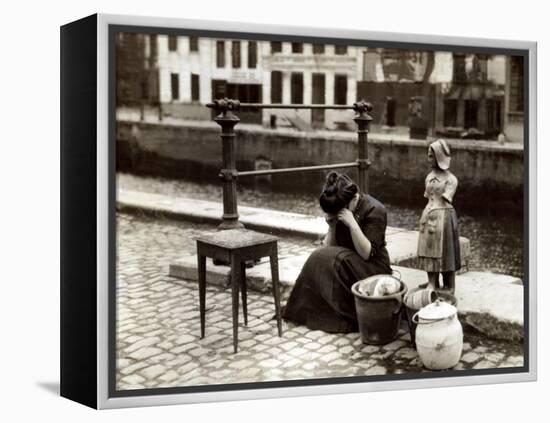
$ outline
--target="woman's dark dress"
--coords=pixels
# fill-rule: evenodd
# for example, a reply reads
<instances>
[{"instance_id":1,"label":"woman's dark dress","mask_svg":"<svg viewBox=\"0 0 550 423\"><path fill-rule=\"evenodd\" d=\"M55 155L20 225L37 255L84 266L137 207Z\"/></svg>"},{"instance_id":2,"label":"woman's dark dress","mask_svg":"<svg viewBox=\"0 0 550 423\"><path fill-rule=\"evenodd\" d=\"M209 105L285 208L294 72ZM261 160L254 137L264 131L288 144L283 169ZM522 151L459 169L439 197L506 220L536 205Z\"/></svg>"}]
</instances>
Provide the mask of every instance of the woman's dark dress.
<instances>
[{"instance_id":1,"label":"woman's dark dress","mask_svg":"<svg viewBox=\"0 0 550 423\"><path fill-rule=\"evenodd\" d=\"M313 330L322 330L328 332L340 332L344 333L357 331L357 322L354 298L350 287L357 281L376 274L386 274L391 273L389 257L386 247L385 236L387 217L384 206L374 198L368 195L362 195L354 214L363 232L372 244L371 257L366 261L356 252L349 229L341 222L336 223L336 238L337 246L322 247L314 251L305 263L287 302L282 316L286 319L304 325Z\"/></svg>"}]
</instances>

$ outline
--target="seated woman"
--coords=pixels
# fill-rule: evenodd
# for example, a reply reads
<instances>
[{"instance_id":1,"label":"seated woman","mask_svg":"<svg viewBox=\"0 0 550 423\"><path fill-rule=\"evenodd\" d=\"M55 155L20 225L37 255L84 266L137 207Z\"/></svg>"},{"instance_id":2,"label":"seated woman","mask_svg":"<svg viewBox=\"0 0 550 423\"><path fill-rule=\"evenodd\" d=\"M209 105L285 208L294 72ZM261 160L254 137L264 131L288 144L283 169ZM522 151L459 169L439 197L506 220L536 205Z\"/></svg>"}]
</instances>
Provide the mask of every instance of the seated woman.
<instances>
[{"instance_id":1,"label":"seated woman","mask_svg":"<svg viewBox=\"0 0 550 423\"><path fill-rule=\"evenodd\" d=\"M385 235L387 216L384 206L374 198L358 191L358 187L347 175L330 172L327 176L320 199L320 205L325 213L329 229L324 241L324 246L314 251L304 265L283 311L283 318L304 325L313 330L344 333L356 331L358 327L354 299L350 287L357 281L376 274L391 274L389 256L386 249Z\"/></svg>"}]
</instances>

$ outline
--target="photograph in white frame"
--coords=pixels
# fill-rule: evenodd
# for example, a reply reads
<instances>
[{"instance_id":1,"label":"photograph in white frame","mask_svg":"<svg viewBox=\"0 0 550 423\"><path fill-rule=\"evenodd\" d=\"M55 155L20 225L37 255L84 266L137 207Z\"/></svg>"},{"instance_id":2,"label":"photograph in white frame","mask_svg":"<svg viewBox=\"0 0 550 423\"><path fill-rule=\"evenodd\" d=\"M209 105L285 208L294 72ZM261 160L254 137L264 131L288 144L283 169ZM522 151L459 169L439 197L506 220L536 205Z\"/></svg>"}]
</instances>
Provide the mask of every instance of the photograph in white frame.
<instances>
[{"instance_id":1,"label":"photograph in white frame","mask_svg":"<svg viewBox=\"0 0 550 423\"><path fill-rule=\"evenodd\" d=\"M100 408L175 403L533 380L536 374L536 291L534 267L535 183L532 159L535 149L535 48L533 43L195 21L98 15L97 157L98 281L98 404ZM199 247L207 257L204 337L201 332ZM333 214L318 195L333 193L336 187L344 193L343 204ZM461 342L451 353L440 354L451 335ZM421 343L440 330L444 336L426 349ZM418 321L416 347L411 338L411 321ZM379 267L357 265L357 259L379 263ZM325 241L326 230L333 231L335 244ZM388 318L380 327L371 323L382 315ZM435 288L432 274L443 274ZM245 299L248 305L246 326L243 321ZM273 289L272 279L279 279L279 292ZM437 249L439 256L418 253ZM368 278L372 285L354 283ZM390 303L399 309L387 314ZM238 275L248 274L245 285ZM330 309L339 317L328 319Z\"/></svg>"}]
</instances>

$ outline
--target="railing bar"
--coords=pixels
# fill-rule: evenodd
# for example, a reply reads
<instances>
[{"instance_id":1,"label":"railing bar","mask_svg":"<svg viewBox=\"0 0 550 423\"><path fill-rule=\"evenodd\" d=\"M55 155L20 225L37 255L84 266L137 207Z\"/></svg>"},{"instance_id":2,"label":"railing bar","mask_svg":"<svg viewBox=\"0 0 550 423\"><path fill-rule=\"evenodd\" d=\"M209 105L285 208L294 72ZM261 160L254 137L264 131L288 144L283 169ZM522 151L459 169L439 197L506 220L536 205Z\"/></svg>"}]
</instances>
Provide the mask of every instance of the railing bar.
<instances>
[{"instance_id":1,"label":"railing bar","mask_svg":"<svg viewBox=\"0 0 550 423\"><path fill-rule=\"evenodd\" d=\"M251 103L240 103L239 106L240 109L248 108L261 109L322 109L345 110L354 110L354 105L332 105L316 104L312 105L296 104L291 105L283 104L273 104ZM210 103L206 106L210 108L215 108L215 103Z\"/></svg>"},{"instance_id":2,"label":"railing bar","mask_svg":"<svg viewBox=\"0 0 550 423\"><path fill-rule=\"evenodd\" d=\"M326 165L308 166L291 168L271 169L262 170L246 171L241 171L237 172L239 177L244 176L252 176L269 175L276 174L293 173L313 171L332 169L354 168L360 165L356 162L350 162L348 163L332 164Z\"/></svg>"},{"instance_id":3,"label":"railing bar","mask_svg":"<svg viewBox=\"0 0 550 423\"><path fill-rule=\"evenodd\" d=\"M253 108L276 109L328 109L353 110L353 106L343 105L325 105L321 104L307 105L300 105L296 104L292 105L276 104L266 104L244 103L239 104L241 108Z\"/></svg>"}]
</instances>

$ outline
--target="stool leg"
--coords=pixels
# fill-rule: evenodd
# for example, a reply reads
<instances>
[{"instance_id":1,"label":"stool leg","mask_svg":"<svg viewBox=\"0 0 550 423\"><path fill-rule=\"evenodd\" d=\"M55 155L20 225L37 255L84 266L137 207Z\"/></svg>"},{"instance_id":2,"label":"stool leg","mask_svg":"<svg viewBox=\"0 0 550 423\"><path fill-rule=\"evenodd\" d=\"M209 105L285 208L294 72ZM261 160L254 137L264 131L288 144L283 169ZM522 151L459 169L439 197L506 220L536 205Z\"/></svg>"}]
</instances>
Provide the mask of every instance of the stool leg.
<instances>
[{"instance_id":1,"label":"stool leg","mask_svg":"<svg viewBox=\"0 0 550 423\"><path fill-rule=\"evenodd\" d=\"M278 255L276 247L270 256L270 262L272 278L272 286L273 294L275 305L278 333L279 337L283 336L282 335L282 324L281 320L280 299L279 284L278 261Z\"/></svg>"},{"instance_id":2,"label":"stool leg","mask_svg":"<svg viewBox=\"0 0 550 423\"><path fill-rule=\"evenodd\" d=\"M246 273L246 264L243 260L240 265L241 275L241 289L242 307L243 309L244 323L246 327L248 325L247 310L247 296Z\"/></svg>"},{"instance_id":3,"label":"stool leg","mask_svg":"<svg viewBox=\"0 0 550 423\"><path fill-rule=\"evenodd\" d=\"M237 353L238 343L238 326L239 304L239 286L241 282L241 264L239 259L233 256L231 259L231 279L232 301L232 309L233 331L233 339L234 353Z\"/></svg>"},{"instance_id":4,"label":"stool leg","mask_svg":"<svg viewBox=\"0 0 550 423\"><path fill-rule=\"evenodd\" d=\"M199 290L200 316L201 334L201 340L205 335L205 307L206 285L206 257L198 254L198 268Z\"/></svg>"}]
</instances>

